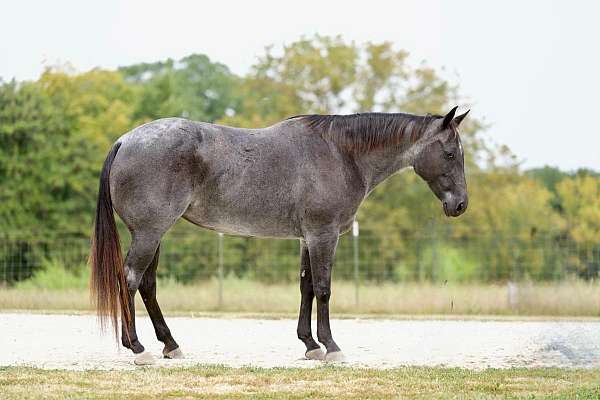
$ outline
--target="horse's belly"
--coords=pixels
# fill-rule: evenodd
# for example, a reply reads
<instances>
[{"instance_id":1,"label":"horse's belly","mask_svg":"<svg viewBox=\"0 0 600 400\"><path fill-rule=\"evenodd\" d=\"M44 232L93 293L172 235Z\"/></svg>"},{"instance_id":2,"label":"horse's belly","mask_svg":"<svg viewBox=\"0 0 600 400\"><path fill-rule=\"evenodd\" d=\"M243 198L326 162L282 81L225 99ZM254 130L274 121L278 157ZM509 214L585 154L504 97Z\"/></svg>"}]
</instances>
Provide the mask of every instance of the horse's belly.
<instances>
[{"instance_id":1,"label":"horse's belly","mask_svg":"<svg viewBox=\"0 0 600 400\"><path fill-rule=\"evenodd\" d=\"M300 230L294 226L291 220L287 220L284 218L279 218L272 213L264 212L240 213L228 212L208 207L194 207L192 204L182 217L193 223L204 228L231 235L252 237L295 238L300 238L301 234Z\"/></svg>"}]
</instances>

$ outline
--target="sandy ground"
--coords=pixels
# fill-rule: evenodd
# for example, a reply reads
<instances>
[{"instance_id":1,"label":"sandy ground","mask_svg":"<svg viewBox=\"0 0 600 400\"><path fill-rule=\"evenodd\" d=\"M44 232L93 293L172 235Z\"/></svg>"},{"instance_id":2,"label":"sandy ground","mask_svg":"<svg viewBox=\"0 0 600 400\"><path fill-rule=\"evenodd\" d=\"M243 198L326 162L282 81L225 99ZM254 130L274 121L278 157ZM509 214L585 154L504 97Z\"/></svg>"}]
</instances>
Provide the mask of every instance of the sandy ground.
<instances>
[{"instance_id":1,"label":"sandy ground","mask_svg":"<svg viewBox=\"0 0 600 400\"><path fill-rule=\"evenodd\" d=\"M332 329L336 340L346 355L346 365L385 368L408 365L466 367L471 369L522 367L600 367L600 322L553 322L398 320L332 320ZM231 366L286 367L308 367L323 365L321 361L304 360L304 345L296 337L296 320L278 320L190 318L168 318L167 322L186 357L183 361L161 359L162 344L156 340L150 320L146 317L138 317L138 334L146 349L157 357L156 366L177 366L195 364L222 364ZM75 315L0 314L0 365L26 365L47 368L76 369L120 369L136 368L133 364L134 357L128 350L116 346L110 334L101 335L95 316Z\"/></svg>"}]
</instances>

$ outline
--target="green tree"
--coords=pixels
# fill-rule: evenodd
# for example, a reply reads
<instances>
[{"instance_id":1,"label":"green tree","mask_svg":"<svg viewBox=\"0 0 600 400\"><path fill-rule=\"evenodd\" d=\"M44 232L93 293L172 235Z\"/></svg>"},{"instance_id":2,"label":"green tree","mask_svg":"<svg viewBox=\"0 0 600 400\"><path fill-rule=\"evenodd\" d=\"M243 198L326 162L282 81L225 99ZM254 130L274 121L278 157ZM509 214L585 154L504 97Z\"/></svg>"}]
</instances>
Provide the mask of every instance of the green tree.
<instances>
[{"instance_id":1,"label":"green tree","mask_svg":"<svg viewBox=\"0 0 600 400\"><path fill-rule=\"evenodd\" d=\"M305 38L285 46L279 51L269 47L240 84L240 104L235 114L223 118L219 121L226 124L249 127L266 126L293 115L309 113L336 113L366 111L429 113L444 114L458 99L458 88L441 79L434 70L424 65L414 67L408 63L408 54L402 50L396 50L390 42L358 44L345 42L341 37L318 36ZM370 245L376 247L378 256L369 262L363 260L369 276L383 278L419 275L414 271L398 272L399 259L405 270L406 260L414 259L414 240L408 240L406 235L414 235L415 229L439 213L439 208L425 184L412 174L401 174L386 181L367 199L359 214L364 233L378 239L370 239ZM464 140L470 169L478 170L477 157L491 151L478 136L482 125L471 118L465 126Z\"/></svg>"},{"instance_id":2,"label":"green tree","mask_svg":"<svg viewBox=\"0 0 600 400\"><path fill-rule=\"evenodd\" d=\"M197 53L181 59L131 65L112 71L98 69L78 74L64 67L47 70L37 81L0 83L0 236L6 237L17 232L24 241L0 255L1 260L23 259L30 267L51 245L33 246L31 239L50 239L69 231L86 240L92 222L99 172L106 153L115 139L135 126L152 119L176 116L248 127L266 126L293 115L311 113L342 113L372 111L443 114L454 105L464 103L458 89L425 64L412 65L408 53L387 42L357 44L338 37L316 36L295 41L279 49L267 48L245 77L237 77L225 66ZM596 277L599 271L600 215L598 174L586 169L568 173L549 167L521 172L518 161L506 146L491 146L476 116L470 116L461 128L470 198L467 214L456 220L444 219L439 202L417 175L408 172L391 177L369 196L358 215L361 226L361 269L369 280L456 280L555 279L570 271L587 278ZM297 243L286 241L260 241L226 237L225 273L270 281L297 279ZM191 280L208 278L216 273L217 236L180 221L163 241L161 276ZM342 237L338 251L337 277L351 278L352 240Z\"/></svg>"},{"instance_id":3,"label":"green tree","mask_svg":"<svg viewBox=\"0 0 600 400\"><path fill-rule=\"evenodd\" d=\"M64 134L63 152L55 166L60 169L53 177L66 187L63 198L59 204L61 211L56 214L62 216L63 223L58 226L62 232L77 232L87 236L90 228L97 192L98 177L105 157L111 145L118 137L132 128L133 103L137 93L131 85L125 82L119 73L97 69L81 74L68 73L63 70L55 69L46 71L36 84L40 87L42 92L50 99L54 112L62 122ZM47 132L47 141L56 135Z\"/></svg>"},{"instance_id":4,"label":"green tree","mask_svg":"<svg viewBox=\"0 0 600 400\"><path fill-rule=\"evenodd\" d=\"M69 188L61 178L62 160L67 150L67 141L68 133L63 120L52 104L51 100L38 85L30 83L18 83L14 81L0 85L0 162L0 224L3 237L13 231L25 230L45 234L50 226L60 226L63 213L58 211L61 202L68 196Z\"/></svg>"},{"instance_id":5,"label":"green tree","mask_svg":"<svg viewBox=\"0 0 600 400\"><path fill-rule=\"evenodd\" d=\"M2 197L0 215L2 219L3 233L31 231L41 235L53 235L57 233L74 232L87 235L91 222L99 172L108 148L119 135L131 128L131 104L134 92L116 72L94 70L84 74L76 75L57 70L47 70L37 82L9 83L0 86L0 179L2 183Z\"/></svg>"},{"instance_id":6,"label":"green tree","mask_svg":"<svg viewBox=\"0 0 600 400\"><path fill-rule=\"evenodd\" d=\"M586 278L597 278L600 272L600 179L590 175L563 179L557 186L557 190L567 224L567 234L574 244L574 251L570 251L569 267L573 269L577 274Z\"/></svg>"},{"instance_id":7,"label":"green tree","mask_svg":"<svg viewBox=\"0 0 600 400\"><path fill-rule=\"evenodd\" d=\"M193 54L176 61L169 59L161 62L136 64L131 66L122 67L118 70L124 75L126 80L134 84L141 90L133 117L137 121L146 121L166 117L178 116L196 120L212 122L235 110L238 101L235 95L235 89L238 78L232 74L225 65L211 62L207 55Z\"/></svg>"}]
</instances>

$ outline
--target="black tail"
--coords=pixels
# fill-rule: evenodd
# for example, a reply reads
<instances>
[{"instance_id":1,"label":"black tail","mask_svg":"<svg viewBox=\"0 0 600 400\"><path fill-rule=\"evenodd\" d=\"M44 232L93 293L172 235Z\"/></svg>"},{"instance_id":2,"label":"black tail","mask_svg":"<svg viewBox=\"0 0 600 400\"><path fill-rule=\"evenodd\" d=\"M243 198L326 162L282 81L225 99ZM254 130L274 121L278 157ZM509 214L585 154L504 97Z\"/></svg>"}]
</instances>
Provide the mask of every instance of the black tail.
<instances>
[{"instance_id":1,"label":"black tail","mask_svg":"<svg viewBox=\"0 0 600 400\"><path fill-rule=\"evenodd\" d=\"M122 308L126 324L129 325L131 319L128 304L128 294L119 237L115 222L110 192L109 177L112 164L121 144L117 142L113 146L107 156L100 176L99 189L94 227L91 243L90 258L91 270L90 289L92 299L95 303L101 326L106 328L107 320L111 320L116 338L118 339L118 317Z\"/></svg>"}]
</instances>

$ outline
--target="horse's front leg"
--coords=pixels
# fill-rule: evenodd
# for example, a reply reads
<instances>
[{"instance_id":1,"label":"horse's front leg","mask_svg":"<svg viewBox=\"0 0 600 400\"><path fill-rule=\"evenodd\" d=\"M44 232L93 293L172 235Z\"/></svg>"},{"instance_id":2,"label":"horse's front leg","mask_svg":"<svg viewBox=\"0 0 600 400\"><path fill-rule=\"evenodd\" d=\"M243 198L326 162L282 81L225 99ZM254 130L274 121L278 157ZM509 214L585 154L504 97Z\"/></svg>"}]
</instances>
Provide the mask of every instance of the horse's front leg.
<instances>
[{"instance_id":1,"label":"horse's front leg","mask_svg":"<svg viewBox=\"0 0 600 400\"><path fill-rule=\"evenodd\" d=\"M309 359L318 360L323 360L325 355L320 347L316 342L312 336L311 323L312 306L315 295L314 292L311 267L308 248L305 242L301 240L301 266L300 281L301 301L297 331L298 338L305 344L306 348L305 356Z\"/></svg>"},{"instance_id":2,"label":"horse's front leg","mask_svg":"<svg viewBox=\"0 0 600 400\"><path fill-rule=\"evenodd\" d=\"M334 258L339 235L337 230L333 232L328 232L311 235L306 238L308 246L312 276L314 293L317 301L317 338L326 348L327 352L325 357L325 361L341 361L345 358L334 340L331 333L329 317L329 302L331 295L331 277Z\"/></svg>"}]
</instances>

